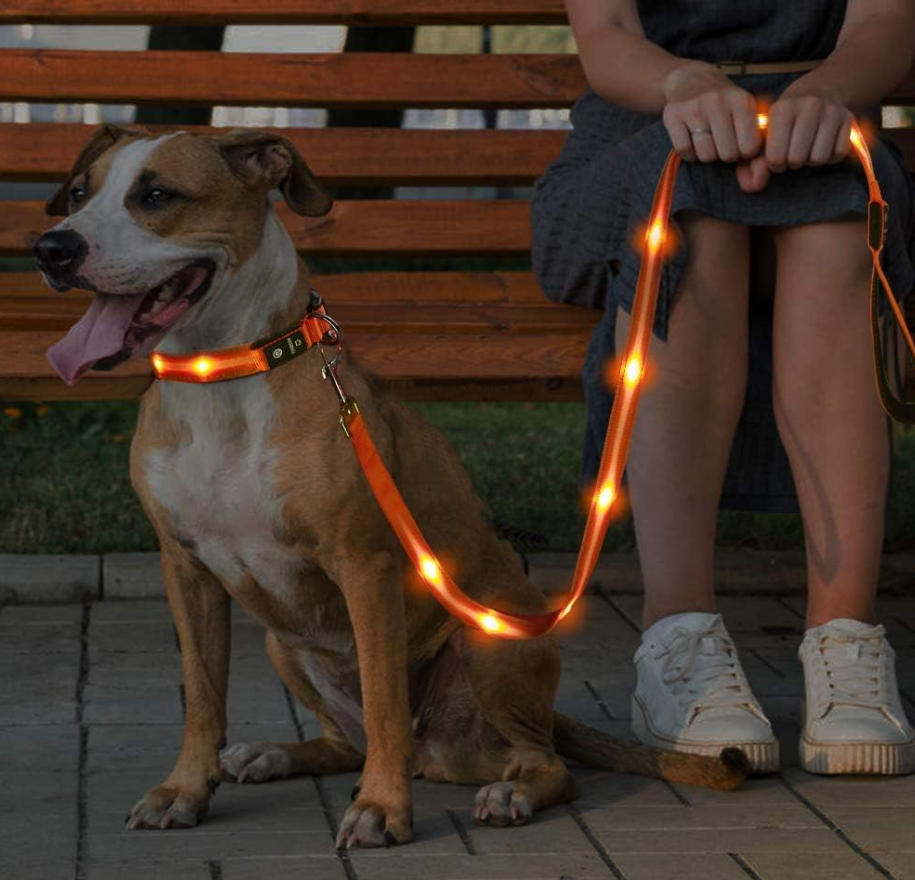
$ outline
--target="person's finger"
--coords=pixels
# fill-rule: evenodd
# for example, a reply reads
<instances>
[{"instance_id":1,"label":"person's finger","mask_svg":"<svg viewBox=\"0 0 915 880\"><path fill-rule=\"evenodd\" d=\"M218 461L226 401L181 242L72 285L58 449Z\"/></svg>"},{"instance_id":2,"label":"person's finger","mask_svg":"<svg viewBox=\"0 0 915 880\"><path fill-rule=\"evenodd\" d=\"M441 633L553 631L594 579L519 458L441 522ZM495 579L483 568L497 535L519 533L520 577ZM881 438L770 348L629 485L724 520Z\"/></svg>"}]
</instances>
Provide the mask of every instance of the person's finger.
<instances>
[{"instance_id":1,"label":"person's finger","mask_svg":"<svg viewBox=\"0 0 915 880\"><path fill-rule=\"evenodd\" d=\"M769 122L767 131L765 156L770 170L776 173L782 173L787 167L788 152L794 121L794 116L790 109L780 107L777 102L772 108L769 115Z\"/></svg>"},{"instance_id":2,"label":"person's finger","mask_svg":"<svg viewBox=\"0 0 915 880\"><path fill-rule=\"evenodd\" d=\"M715 145L713 133L709 127L703 127L695 126L690 132L696 154L700 162L707 163L718 161L718 156Z\"/></svg>"},{"instance_id":3,"label":"person's finger","mask_svg":"<svg viewBox=\"0 0 915 880\"><path fill-rule=\"evenodd\" d=\"M666 108L663 115L663 122L670 138L673 148L684 161L692 162L696 161L697 157L685 120L676 112Z\"/></svg>"},{"instance_id":4,"label":"person's finger","mask_svg":"<svg viewBox=\"0 0 915 880\"><path fill-rule=\"evenodd\" d=\"M740 158L737 142L736 133L734 127L731 109L726 98L715 104L708 116L718 160L728 163L736 162Z\"/></svg>"},{"instance_id":5,"label":"person's finger","mask_svg":"<svg viewBox=\"0 0 915 880\"><path fill-rule=\"evenodd\" d=\"M771 174L770 170L766 161L765 156L760 155L751 159L750 167L753 178L754 185L759 191L765 188L770 180Z\"/></svg>"},{"instance_id":6,"label":"person's finger","mask_svg":"<svg viewBox=\"0 0 915 880\"><path fill-rule=\"evenodd\" d=\"M692 142L699 161L705 163L717 161L718 157L711 125L708 119L697 106L684 115Z\"/></svg>"},{"instance_id":7,"label":"person's finger","mask_svg":"<svg viewBox=\"0 0 915 880\"><path fill-rule=\"evenodd\" d=\"M808 164L812 148L817 131L822 119L822 111L818 102L804 101L795 119L791 134L787 157L787 163L790 169L798 169Z\"/></svg>"},{"instance_id":8,"label":"person's finger","mask_svg":"<svg viewBox=\"0 0 915 880\"><path fill-rule=\"evenodd\" d=\"M736 170L738 183L745 192L758 192L765 188L770 178L770 172L764 155L758 155L752 159L739 162Z\"/></svg>"},{"instance_id":9,"label":"person's finger","mask_svg":"<svg viewBox=\"0 0 915 880\"><path fill-rule=\"evenodd\" d=\"M747 93L740 96L740 100L735 98L732 114L739 154L743 159L750 159L758 154L762 146L762 136L758 125L755 101L752 96Z\"/></svg>"},{"instance_id":10,"label":"person's finger","mask_svg":"<svg viewBox=\"0 0 915 880\"><path fill-rule=\"evenodd\" d=\"M853 116L849 113L846 117L842 125L839 130L832 156L829 161L831 165L842 161L848 157L851 151L851 143L850 139L853 121Z\"/></svg>"},{"instance_id":11,"label":"person's finger","mask_svg":"<svg viewBox=\"0 0 915 880\"><path fill-rule=\"evenodd\" d=\"M809 156L808 164L812 166L820 166L828 163L834 153L840 128L843 120L838 113L829 113L816 130Z\"/></svg>"}]
</instances>

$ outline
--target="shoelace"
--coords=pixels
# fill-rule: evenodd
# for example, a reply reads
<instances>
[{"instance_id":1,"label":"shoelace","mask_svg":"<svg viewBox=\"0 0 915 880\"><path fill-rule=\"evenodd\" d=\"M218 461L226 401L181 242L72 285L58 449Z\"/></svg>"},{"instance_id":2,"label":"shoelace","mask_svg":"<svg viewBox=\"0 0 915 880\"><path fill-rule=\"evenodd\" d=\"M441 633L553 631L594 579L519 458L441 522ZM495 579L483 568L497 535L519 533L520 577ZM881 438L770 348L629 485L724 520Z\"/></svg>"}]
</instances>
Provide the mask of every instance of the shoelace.
<instances>
[{"instance_id":1,"label":"shoelace","mask_svg":"<svg viewBox=\"0 0 915 880\"><path fill-rule=\"evenodd\" d=\"M737 660L736 652L730 640L711 629L694 631L675 626L671 632L672 639L664 645L667 649L662 669L662 679L679 698L680 706L685 707L695 702L690 720L704 709L715 707L752 706L752 699ZM709 653L700 653L704 644L711 646L713 650ZM697 665L697 658L702 658Z\"/></svg>"},{"instance_id":2,"label":"shoelace","mask_svg":"<svg viewBox=\"0 0 915 880\"><path fill-rule=\"evenodd\" d=\"M873 629L869 635L849 632L835 628L823 633L818 640L819 654L822 660L828 689L827 702L824 713L832 706L842 704L880 709L886 706L885 677L882 673L884 627L880 625Z\"/></svg>"}]
</instances>

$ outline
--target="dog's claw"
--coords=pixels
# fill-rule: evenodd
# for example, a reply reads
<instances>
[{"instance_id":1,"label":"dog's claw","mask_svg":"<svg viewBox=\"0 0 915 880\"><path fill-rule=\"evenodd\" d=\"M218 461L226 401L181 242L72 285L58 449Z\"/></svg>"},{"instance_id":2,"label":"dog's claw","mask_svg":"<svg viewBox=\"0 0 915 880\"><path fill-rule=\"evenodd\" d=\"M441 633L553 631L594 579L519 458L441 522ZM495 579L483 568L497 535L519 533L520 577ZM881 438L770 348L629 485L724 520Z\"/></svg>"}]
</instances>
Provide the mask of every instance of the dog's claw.
<instances>
[{"instance_id":1,"label":"dog's claw","mask_svg":"<svg viewBox=\"0 0 915 880\"><path fill-rule=\"evenodd\" d=\"M239 783L260 783L275 779L287 778L291 770L291 760L287 752L272 743L241 743L224 748L220 753L220 773L222 779Z\"/></svg>"},{"instance_id":2,"label":"dog's claw","mask_svg":"<svg viewBox=\"0 0 915 880\"><path fill-rule=\"evenodd\" d=\"M191 828L196 826L206 814L208 798L195 796L167 786L161 786L147 793L132 809L125 826L127 832L139 829L157 830Z\"/></svg>"},{"instance_id":3,"label":"dog's claw","mask_svg":"<svg viewBox=\"0 0 915 880\"><path fill-rule=\"evenodd\" d=\"M499 782L483 787L476 795L473 815L476 823L500 827L525 824L530 821L533 811L525 795L517 791L511 782Z\"/></svg>"},{"instance_id":4,"label":"dog's claw","mask_svg":"<svg viewBox=\"0 0 915 880\"><path fill-rule=\"evenodd\" d=\"M411 818L408 811L400 813L376 803L358 801L347 808L342 819L336 841L338 848L354 849L358 848L384 847L388 848L410 840L412 836L411 831Z\"/></svg>"},{"instance_id":5,"label":"dog's claw","mask_svg":"<svg viewBox=\"0 0 915 880\"><path fill-rule=\"evenodd\" d=\"M198 822L198 816L187 810L171 808L165 814L160 822L159 827L163 830L170 828L190 828L196 826Z\"/></svg>"}]
</instances>

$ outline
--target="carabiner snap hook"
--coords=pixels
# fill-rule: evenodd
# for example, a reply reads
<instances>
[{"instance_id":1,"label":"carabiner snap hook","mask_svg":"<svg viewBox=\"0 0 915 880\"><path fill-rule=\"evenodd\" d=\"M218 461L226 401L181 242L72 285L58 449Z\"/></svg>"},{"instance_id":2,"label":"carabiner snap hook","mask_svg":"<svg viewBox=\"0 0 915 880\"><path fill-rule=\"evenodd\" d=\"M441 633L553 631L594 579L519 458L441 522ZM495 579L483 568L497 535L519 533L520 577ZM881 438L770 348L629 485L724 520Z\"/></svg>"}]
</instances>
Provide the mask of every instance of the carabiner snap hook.
<instances>
[{"instance_id":1,"label":"carabiner snap hook","mask_svg":"<svg viewBox=\"0 0 915 880\"><path fill-rule=\"evenodd\" d=\"M318 343L324 365L322 369L322 377L326 379L330 378L342 405L347 402L347 398L340 385L336 373L337 368L342 357L343 339L343 332L340 326L333 318L326 314L315 312L312 317L322 320L329 325L329 330ZM324 346L336 345L336 354L329 361Z\"/></svg>"}]
</instances>

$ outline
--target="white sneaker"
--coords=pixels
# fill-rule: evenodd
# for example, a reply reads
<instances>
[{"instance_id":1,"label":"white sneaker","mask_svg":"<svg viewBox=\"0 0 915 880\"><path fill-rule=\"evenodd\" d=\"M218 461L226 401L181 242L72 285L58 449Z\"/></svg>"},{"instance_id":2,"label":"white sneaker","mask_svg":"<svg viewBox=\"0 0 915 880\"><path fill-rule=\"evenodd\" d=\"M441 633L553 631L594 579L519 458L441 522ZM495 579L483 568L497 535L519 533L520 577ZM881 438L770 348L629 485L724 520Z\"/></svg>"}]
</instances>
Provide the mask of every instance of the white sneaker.
<instances>
[{"instance_id":1,"label":"white sneaker","mask_svg":"<svg viewBox=\"0 0 915 880\"><path fill-rule=\"evenodd\" d=\"M749 688L734 645L719 615L699 612L672 615L659 621L643 634L642 643L635 655L638 683L632 699L632 724L635 735L645 744L676 751L715 756L725 747L734 746L745 752L754 772L775 772L779 764L779 748L769 722Z\"/></svg>"},{"instance_id":2,"label":"white sneaker","mask_svg":"<svg viewBox=\"0 0 915 880\"><path fill-rule=\"evenodd\" d=\"M915 734L902 706L895 675L895 655L885 636L885 628L850 619L836 619L806 632L798 654L804 668L806 699L801 711L803 726L799 749L801 765L809 772L824 774L902 774L915 772Z\"/></svg>"}]
</instances>

